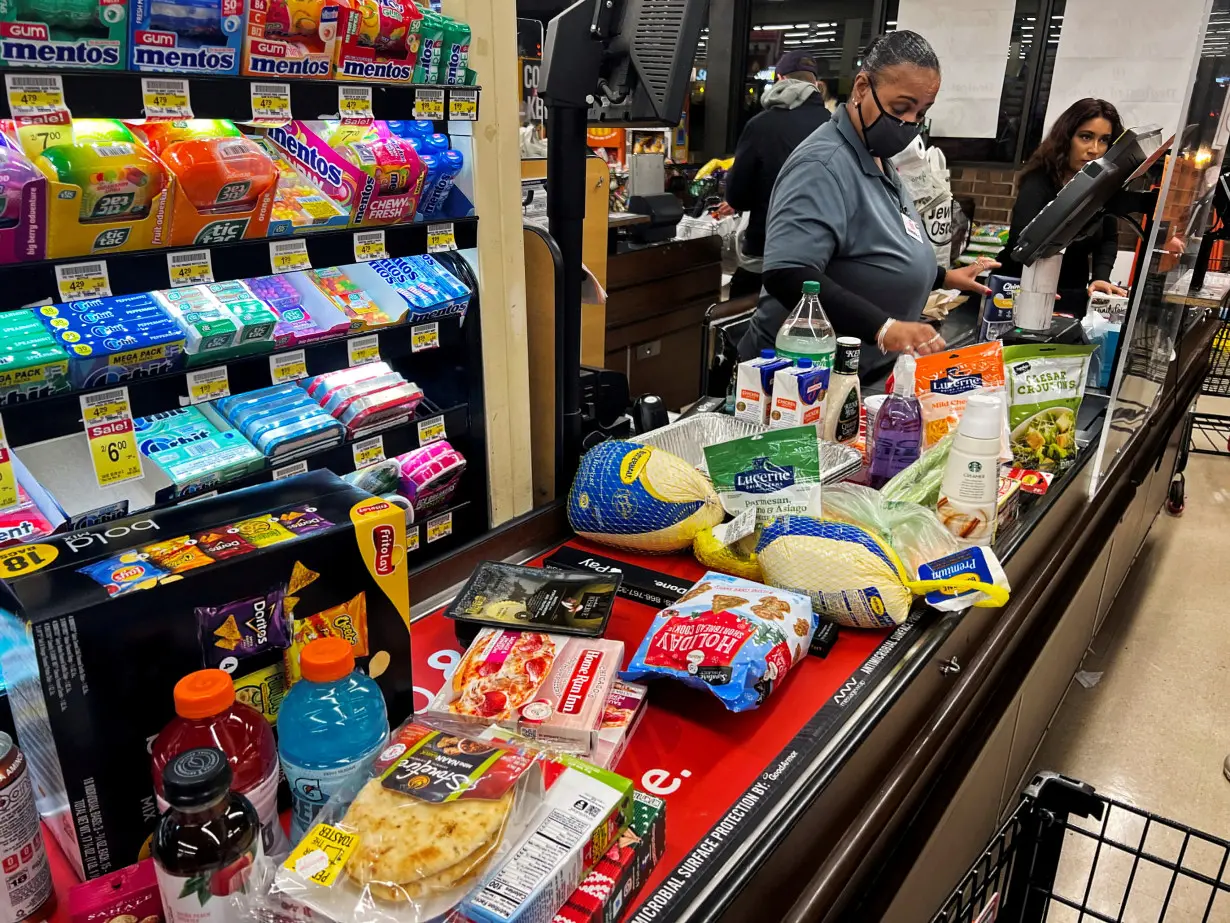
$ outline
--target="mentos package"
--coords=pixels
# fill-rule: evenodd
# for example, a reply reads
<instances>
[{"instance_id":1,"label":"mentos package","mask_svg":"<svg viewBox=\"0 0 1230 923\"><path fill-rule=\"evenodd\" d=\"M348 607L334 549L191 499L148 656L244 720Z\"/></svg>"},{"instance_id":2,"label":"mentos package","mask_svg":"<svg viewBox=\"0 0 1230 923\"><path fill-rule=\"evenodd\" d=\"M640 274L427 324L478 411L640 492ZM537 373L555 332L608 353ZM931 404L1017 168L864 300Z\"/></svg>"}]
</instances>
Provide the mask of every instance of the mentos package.
<instances>
[{"instance_id":1,"label":"mentos package","mask_svg":"<svg viewBox=\"0 0 1230 923\"><path fill-rule=\"evenodd\" d=\"M242 71L243 75L278 80L296 78L329 79L333 77L339 6L334 0L247 0L243 46Z\"/></svg>"},{"instance_id":2,"label":"mentos package","mask_svg":"<svg viewBox=\"0 0 1230 923\"><path fill-rule=\"evenodd\" d=\"M23 68L34 67L79 68L119 70L124 68L127 60L129 6L127 0L78 0L74 3L11 2L0 5L0 66Z\"/></svg>"},{"instance_id":3,"label":"mentos package","mask_svg":"<svg viewBox=\"0 0 1230 923\"><path fill-rule=\"evenodd\" d=\"M423 18L414 3L395 0L378 1L343 5L340 10L336 73L338 79L380 83L411 84L419 48L419 21Z\"/></svg>"},{"instance_id":4,"label":"mentos package","mask_svg":"<svg viewBox=\"0 0 1230 923\"><path fill-rule=\"evenodd\" d=\"M658 613L626 670L619 675L629 681L661 677L673 678L695 688L708 689L731 711L740 712L760 706L793 665L805 658L818 622L807 596L710 571L672 606Z\"/></svg>"},{"instance_id":5,"label":"mentos package","mask_svg":"<svg viewBox=\"0 0 1230 923\"><path fill-rule=\"evenodd\" d=\"M432 256L423 255L413 257L379 260L367 264L397 291L410 307L412 314L409 322L456 315L464 316L471 294L470 290Z\"/></svg>"},{"instance_id":6,"label":"mentos package","mask_svg":"<svg viewBox=\"0 0 1230 923\"><path fill-rule=\"evenodd\" d=\"M130 0L131 41L129 66L131 70L150 72L208 74L237 74L239 69L243 18L242 0Z\"/></svg>"}]
</instances>

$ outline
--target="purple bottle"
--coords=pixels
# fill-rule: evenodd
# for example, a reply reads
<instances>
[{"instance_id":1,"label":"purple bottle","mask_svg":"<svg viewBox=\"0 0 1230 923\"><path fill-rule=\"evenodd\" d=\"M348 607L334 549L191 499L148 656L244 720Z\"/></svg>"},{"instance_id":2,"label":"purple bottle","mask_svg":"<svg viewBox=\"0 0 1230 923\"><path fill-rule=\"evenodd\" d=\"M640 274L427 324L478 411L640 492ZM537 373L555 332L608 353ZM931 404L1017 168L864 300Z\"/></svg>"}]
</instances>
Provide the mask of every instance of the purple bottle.
<instances>
[{"instance_id":1,"label":"purple bottle","mask_svg":"<svg viewBox=\"0 0 1230 923\"><path fill-rule=\"evenodd\" d=\"M912 356L904 354L898 357L894 369L894 389L880 407L873 424L873 450L869 471L869 486L878 490L892 477L917 460L921 454L922 432L922 416L921 405L915 394L915 360Z\"/></svg>"}]
</instances>

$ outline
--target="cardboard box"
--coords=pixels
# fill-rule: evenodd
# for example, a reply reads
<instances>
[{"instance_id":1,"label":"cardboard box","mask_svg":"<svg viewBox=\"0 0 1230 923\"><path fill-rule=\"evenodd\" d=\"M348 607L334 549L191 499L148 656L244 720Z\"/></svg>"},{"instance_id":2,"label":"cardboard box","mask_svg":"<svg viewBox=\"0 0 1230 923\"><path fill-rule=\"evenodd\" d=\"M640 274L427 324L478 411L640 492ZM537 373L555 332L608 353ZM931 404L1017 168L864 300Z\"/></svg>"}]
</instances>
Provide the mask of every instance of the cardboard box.
<instances>
[{"instance_id":1,"label":"cardboard box","mask_svg":"<svg viewBox=\"0 0 1230 923\"><path fill-rule=\"evenodd\" d=\"M333 78L337 26L339 11L338 3L321 0L247 0L244 28L242 71L243 75L278 80L289 77L327 79Z\"/></svg>"},{"instance_id":2,"label":"cardboard box","mask_svg":"<svg viewBox=\"0 0 1230 923\"><path fill-rule=\"evenodd\" d=\"M203 33L200 19L193 19L190 27L181 31L173 13L155 14L153 0L130 0L130 70L152 73L158 72L182 74L233 75L238 74L243 38L243 0L219 0L212 8L218 15L211 33ZM172 12L180 9L201 10L198 6L182 8L171 6Z\"/></svg>"},{"instance_id":3,"label":"cardboard box","mask_svg":"<svg viewBox=\"0 0 1230 923\"><path fill-rule=\"evenodd\" d=\"M39 19L37 15L20 16L22 5L14 0L3 0L0 5L0 67L28 68L32 67L105 69L121 70L127 62L128 28L128 0L101 0L89 5L97 8L89 18L90 26L68 26Z\"/></svg>"},{"instance_id":4,"label":"cardboard box","mask_svg":"<svg viewBox=\"0 0 1230 923\"><path fill-rule=\"evenodd\" d=\"M390 11L384 3L374 7L357 4L340 7L338 23L337 56L335 77L340 80L358 80L366 82L408 85L412 83L414 67L418 57L421 13L411 4L399 6L402 16L395 24L384 22ZM405 28L405 44L391 53L379 53L372 42L373 27ZM376 12L377 23L364 21Z\"/></svg>"},{"instance_id":5,"label":"cardboard box","mask_svg":"<svg viewBox=\"0 0 1230 923\"><path fill-rule=\"evenodd\" d=\"M0 186L4 189L7 203L3 209L6 218L17 218L17 225L0 229L0 264L42 259L45 253L47 225L47 179L29 160L18 144L0 136L0 146L6 149L5 156L0 164Z\"/></svg>"},{"instance_id":6,"label":"cardboard box","mask_svg":"<svg viewBox=\"0 0 1230 923\"><path fill-rule=\"evenodd\" d=\"M343 482L328 471L304 475L0 551L0 567L9 579L0 585L0 603L28 624L28 641L0 661L10 693L20 741L31 763L40 811L80 876L89 880L136 862L157 818L146 745L174 716L172 688L181 677L218 659L238 680L285 660L282 642L334 624L326 611L362 600L367 616L367 637L354 639L359 666L377 678L394 725L411 713L413 700L404 511ZM276 594L291 618L283 632L267 631L264 646L241 658L211 640L213 610Z\"/></svg>"}]
</instances>

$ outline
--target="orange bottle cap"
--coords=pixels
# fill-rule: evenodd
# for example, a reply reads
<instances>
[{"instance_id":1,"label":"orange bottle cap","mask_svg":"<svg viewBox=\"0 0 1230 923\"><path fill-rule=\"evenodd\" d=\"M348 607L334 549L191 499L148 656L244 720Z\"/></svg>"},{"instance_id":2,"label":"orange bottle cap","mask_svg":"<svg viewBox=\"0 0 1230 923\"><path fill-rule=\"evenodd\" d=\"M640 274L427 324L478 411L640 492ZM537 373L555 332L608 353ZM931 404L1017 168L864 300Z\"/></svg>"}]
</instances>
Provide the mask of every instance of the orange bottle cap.
<instances>
[{"instance_id":1,"label":"orange bottle cap","mask_svg":"<svg viewBox=\"0 0 1230 923\"><path fill-rule=\"evenodd\" d=\"M342 638L334 637L326 637L311 641L303 649L300 656L300 667L303 678L315 682L328 682L343 678L355 669L355 661L352 646Z\"/></svg>"},{"instance_id":2,"label":"orange bottle cap","mask_svg":"<svg viewBox=\"0 0 1230 923\"><path fill-rule=\"evenodd\" d=\"M188 719L201 719L219 714L229 708L235 702L235 692L231 675L220 669L205 669L188 674L176 683L173 694L176 713L181 717Z\"/></svg>"}]
</instances>

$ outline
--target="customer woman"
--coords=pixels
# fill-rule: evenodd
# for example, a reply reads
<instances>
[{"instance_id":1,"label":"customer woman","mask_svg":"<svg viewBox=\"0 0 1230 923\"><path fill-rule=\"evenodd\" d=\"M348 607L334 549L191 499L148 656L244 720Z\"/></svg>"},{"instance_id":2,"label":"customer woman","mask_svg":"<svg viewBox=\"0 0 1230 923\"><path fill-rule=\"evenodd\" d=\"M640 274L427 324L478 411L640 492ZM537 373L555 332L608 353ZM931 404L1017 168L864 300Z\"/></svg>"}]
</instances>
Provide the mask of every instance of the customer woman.
<instances>
[{"instance_id":1,"label":"customer woman","mask_svg":"<svg viewBox=\"0 0 1230 923\"><path fill-rule=\"evenodd\" d=\"M867 373L901 351L924 354L942 350L946 344L933 327L918 322L929 293L936 287L984 293L988 290L974 279L981 270L999 265L991 261L951 271L937 268L934 252L922 231L921 220L889 159L914 141L940 88L940 66L935 52L923 37L909 30L878 37L867 50L847 102L838 108L833 120L813 132L788 158L773 189L767 224L762 295L747 334L739 345L744 360L772 347L781 325L800 298L804 281L819 281L821 302L838 335L855 336L880 348L862 350L862 372Z\"/></svg>"},{"instance_id":2,"label":"customer woman","mask_svg":"<svg viewBox=\"0 0 1230 923\"><path fill-rule=\"evenodd\" d=\"M1018 192L1012 215L1008 242L999 257L1005 275L1020 276L1023 267L1010 257L1021 232L1085 164L1101 157L1124 130L1119 115L1113 104L1101 99L1085 98L1074 103L1056 120L1047 136L1023 168L1018 181ZM1069 245L1064 253L1058 282L1059 310L1079 317L1085 314L1089 296L1096 292L1124 295L1126 291L1108 281L1117 255L1117 219L1112 215L1105 215L1090 236Z\"/></svg>"}]
</instances>

